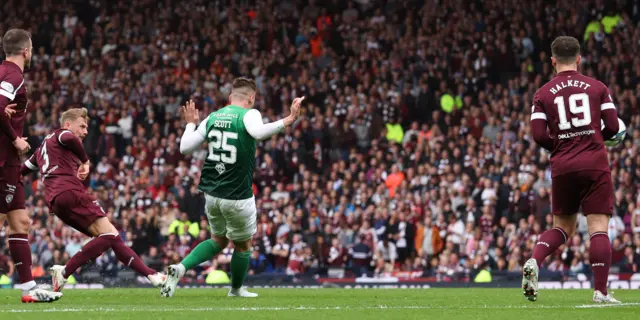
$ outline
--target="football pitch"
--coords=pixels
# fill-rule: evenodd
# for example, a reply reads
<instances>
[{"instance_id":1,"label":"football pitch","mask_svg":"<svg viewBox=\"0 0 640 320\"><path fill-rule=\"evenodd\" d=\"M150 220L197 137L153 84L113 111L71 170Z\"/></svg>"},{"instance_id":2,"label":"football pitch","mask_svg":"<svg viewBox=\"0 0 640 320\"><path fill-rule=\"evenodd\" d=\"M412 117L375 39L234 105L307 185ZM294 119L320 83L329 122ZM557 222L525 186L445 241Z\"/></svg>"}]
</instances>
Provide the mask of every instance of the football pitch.
<instances>
[{"instance_id":1,"label":"football pitch","mask_svg":"<svg viewBox=\"0 0 640 320\"><path fill-rule=\"evenodd\" d=\"M255 289L261 296L254 299L228 298L226 289L179 289L173 298L161 298L157 289L142 289L66 290L62 299L52 304L21 304L18 297L19 292L14 290L0 290L0 319L137 319L251 319L294 319L298 320L331 319L500 319L608 319L637 319L640 314L640 290L617 290L614 296L623 301L623 305L598 305L590 302L592 290L543 290L537 302L529 302L523 298L519 289L440 289Z\"/></svg>"}]
</instances>

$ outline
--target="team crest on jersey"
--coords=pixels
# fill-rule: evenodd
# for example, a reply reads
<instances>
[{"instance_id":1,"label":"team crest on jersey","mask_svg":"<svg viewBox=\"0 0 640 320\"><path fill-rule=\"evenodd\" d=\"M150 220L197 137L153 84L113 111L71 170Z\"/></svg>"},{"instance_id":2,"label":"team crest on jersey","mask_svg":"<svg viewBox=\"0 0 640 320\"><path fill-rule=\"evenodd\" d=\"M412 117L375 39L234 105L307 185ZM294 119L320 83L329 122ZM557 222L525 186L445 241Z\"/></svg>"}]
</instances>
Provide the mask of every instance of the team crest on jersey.
<instances>
[{"instance_id":1,"label":"team crest on jersey","mask_svg":"<svg viewBox=\"0 0 640 320\"><path fill-rule=\"evenodd\" d=\"M6 199L6 203L8 203L8 204L12 202L13 198L13 195L7 195L5 201Z\"/></svg>"},{"instance_id":2,"label":"team crest on jersey","mask_svg":"<svg viewBox=\"0 0 640 320\"><path fill-rule=\"evenodd\" d=\"M0 88L1 88L6 91L10 93L12 93L14 92L14 88L12 84L6 81L4 81L0 83Z\"/></svg>"},{"instance_id":3,"label":"team crest on jersey","mask_svg":"<svg viewBox=\"0 0 640 320\"><path fill-rule=\"evenodd\" d=\"M216 171L218 171L219 174L223 174L226 170L226 168L223 163L219 163L214 167Z\"/></svg>"}]
</instances>

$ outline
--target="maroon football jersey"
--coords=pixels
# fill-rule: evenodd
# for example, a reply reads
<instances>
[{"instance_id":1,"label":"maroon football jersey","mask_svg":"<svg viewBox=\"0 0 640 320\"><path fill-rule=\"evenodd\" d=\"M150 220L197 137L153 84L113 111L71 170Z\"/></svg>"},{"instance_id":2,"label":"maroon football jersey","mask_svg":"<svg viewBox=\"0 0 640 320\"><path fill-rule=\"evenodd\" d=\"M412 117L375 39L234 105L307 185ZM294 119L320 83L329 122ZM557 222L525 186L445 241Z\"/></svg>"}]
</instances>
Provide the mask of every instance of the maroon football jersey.
<instances>
[{"instance_id":1,"label":"maroon football jersey","mask_svg":"<svg viewBox=\"0 0 640 320\"><path fill-rule=\"evenodd\" d=\"M590 170L610 171L608 159L601 128L604 110L615 110L608 88L601 82L583 75L576 71L565 71L559 73L550 81L537 91L534 97L532 109L532 122L537 119L546 120L552 142L551 157L552 177L575 171ZM615 111L612 116L608 113L608 118L614 117L617 127L617 116Z\"/></svg>"},{"instance_id":2,"label":"maroon football jersey","mask_svg":"<svg viewBox=\"0 0 640 320\"><path fill-rule=\"evenodd\" d=\"M16 113L11 116L10 123L18 137L22 136L24 129L26 116L27 102L27 92L25 87L23 74L20 68L14 63L7 61L3 61L0 65L0 97L6 105L17 104L16 108ZM2 152L0 152L0 167L5 165L20 166L21 161L16 149L13 145L12 139L7 135L0 132L0 148L2 148Z\"/></svg>"},{"instance_id":3,"label":"maroon football jersey","mask_svg":"<svg viewBox=\"0 0 640 320\"><path fill-rule=\"evenodd\" d=\"M59 129L52 133L46 136L41 146L37 148L31 157L25 164L32 170L39 169L45 188L45 199L50 206L57 195L66 191L71 191L87 192L82 182L77 176L78 170L81 163L81 159L62 142L66 139L78 139L70 130Z\"/></svg>"}]
</instances>

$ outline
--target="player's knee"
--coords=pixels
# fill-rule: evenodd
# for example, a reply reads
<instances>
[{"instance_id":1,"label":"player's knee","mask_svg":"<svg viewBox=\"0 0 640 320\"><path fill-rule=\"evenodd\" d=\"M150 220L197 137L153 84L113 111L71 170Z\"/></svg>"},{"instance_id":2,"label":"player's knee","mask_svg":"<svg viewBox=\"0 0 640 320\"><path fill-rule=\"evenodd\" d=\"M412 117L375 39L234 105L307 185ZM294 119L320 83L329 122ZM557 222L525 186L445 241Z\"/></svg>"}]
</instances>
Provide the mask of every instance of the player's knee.
<instances>
[{"instance_id":1,"label":"player's knee","mask_svg":"<svg viewBox=\"0 0 640 320\"><path fill-rule=\"evenodd\" d=\"M251 239L247 239L249 240L239 241L233 241L234 245L234 251L243 252L249 251L251 247L252 243Z\"/></svg>"},{"instance_id":2,"label":"player's knee","mask_svg":"<svg viewBox=\"0 0 640 320\"><path fill-rule=\"evenodd\" d=\"M589 234L592 234L598 232L608 232L609 219L610 219L609 215L605 214L587 214L587 219Z\"/></svg>"},{"instance_id":3,"label":"player's knee","mask_svg":"<svg viewBox=\"0 0 640 320\"><path fill-rule=\"evenodd\" d=\"M14 234L28 233L31 223L31 219L30 219L26 210L20 210L11 212L7 215L9 223L9 233Z\"/></svg>"},{"instance_id":4,"label":"player's knee","mask_svg":"<svg viewBox=\"0 0 640 320\"><path fill-rule=\"evenodd\" d=\"M118 235L119 233L117 229L113 225L106 217L102 217L98 219L88 228L90 233L94 236L106 235L109 234Z\"/></svg>"},{"instance_id":5,"label":"player's knee","mask_svg":"<svg viewBox=\"0 0 640 320\"><path fill-rule=\"evenodd\" d=\"M220 248L225 248L228 244L229 240L224 236L222 236L212 235L212 240L217 243Z\"/></svg>"},{"instance_id":6,"label":"player's knee","mask_svg":"<svg viewBox=\"0 0 640 320\"><path fill-rule=\"evenodd\" d=\"M577 225L577 216L573 215L574 216L555 216L554 219L554 227L559 228L561 228L566 234L568 238L572 237L575 234Z\"/></svg>"}]
</instances>

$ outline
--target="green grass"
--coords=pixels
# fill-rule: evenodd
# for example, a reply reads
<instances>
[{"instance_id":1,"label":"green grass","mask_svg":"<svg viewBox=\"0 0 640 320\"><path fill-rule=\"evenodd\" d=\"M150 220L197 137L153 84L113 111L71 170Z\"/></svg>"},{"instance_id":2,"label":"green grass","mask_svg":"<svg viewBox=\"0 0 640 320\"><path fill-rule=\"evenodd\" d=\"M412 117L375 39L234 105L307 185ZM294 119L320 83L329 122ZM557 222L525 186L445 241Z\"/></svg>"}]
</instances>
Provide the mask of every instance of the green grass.
<instances>
[{"instance_id":1,"label":"green grass","mask_svg":"<svg viewBox=\"0 0 640 320\"><path fill-rule=\"evenodd\" d=\"M628 304L620 306L609 306L595 305L590 302L591 290L543 290L537 302L529 302L523 298L519 289L473 289L300 289L255 289L261 296L255 299L226 298L226 289L179 289L174 297L169 299L160 297L158 290L138 289L66 290L63 299L51 304L20 304L17 290L0 290L0 319L107 319L111 320L118 319L218 319L222 320L239 319L294 319L298 320L337 319L359 320L364 319L510 319L514 320L527 319L600 319L637 319L640 312L640 290L618 290L614 296Z\"/></svg>"}]
</instances>

